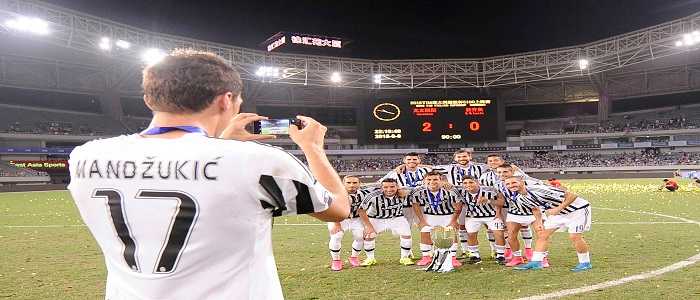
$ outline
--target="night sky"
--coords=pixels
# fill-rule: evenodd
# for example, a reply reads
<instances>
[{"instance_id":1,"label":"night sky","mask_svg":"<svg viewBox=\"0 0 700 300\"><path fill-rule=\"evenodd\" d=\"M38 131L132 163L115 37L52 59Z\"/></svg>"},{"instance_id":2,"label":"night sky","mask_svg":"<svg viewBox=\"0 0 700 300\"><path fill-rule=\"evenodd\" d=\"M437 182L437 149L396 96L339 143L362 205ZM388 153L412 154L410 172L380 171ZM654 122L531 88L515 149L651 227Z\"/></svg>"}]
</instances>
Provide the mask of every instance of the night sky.
<instances>
[{"instance_id":1,"label":"night sky","mask_svg":"<svg viewBox=\"0 0 700 300\"><path fill-rule=\"evenodd\" d=\"M351 0L317 1L223 1L207 0L185 1L161 0L44 0L47 2L145 29L233 45L261 49L259 44L276 32L283 31L342 37L353 41L344 56L375 59L434 58L474 58L539 50L585 43L669 21L700 11L700 0L554 0L482 1L471 0L457 1L393 1L383 0L367 1ZM332 48L326 55L334 55Z\"/></svg>"}]
</instances>

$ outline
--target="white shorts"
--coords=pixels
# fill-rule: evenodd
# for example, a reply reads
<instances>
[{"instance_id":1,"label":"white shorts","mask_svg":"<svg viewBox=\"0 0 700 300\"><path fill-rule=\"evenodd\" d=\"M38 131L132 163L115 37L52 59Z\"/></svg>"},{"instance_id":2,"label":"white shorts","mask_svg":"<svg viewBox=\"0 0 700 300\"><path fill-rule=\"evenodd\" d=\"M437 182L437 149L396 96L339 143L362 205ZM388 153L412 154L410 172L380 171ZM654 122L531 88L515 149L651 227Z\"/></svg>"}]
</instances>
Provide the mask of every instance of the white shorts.
<instances>
[{"instance_id":1,"label":"white shorts","mask_svg":"<svg viewBox=\"0 0 700 300\"><path fill-rule=\"evenodd\" d=\"M410 236L411 234L411 228L406 218L402 217L398 217L394 218L388 219L383 219L369 218L370 222L372 225L376 233L378 234L385 231L391 231L393 235Z\"/></svg>"},{"instance_id":2,"label":"white shorts","mask_svg":"<svg viewBox=\"0 0 700 300\"><path fill-rule=\"evenodd\" d=\"M581 233L585 232L590 231L591 225L591 208L589 205L588 207L574 211L574 212L564 215L560 214L552 216L550 216L544 221L543 225L545 229L554 229L552 228L564 229L570 233Z\"/></svg>"},{"instance_id":3,"label":"white shorts","mask_svg":"<svg viewBox=\"0 0 700 300\"><path fill-rule=\"evenodd\" d=\"M452 215L433 215L425 214L424 216L427 222L431 227L440 226L446 227L449 226L452 218Z\"/></svg>"},{"instance_id":4,"label":"white shorts","mask_svg":"<svg viewBox=\"0 0 700 300\"><path fill-rule=\"evenodd\" d=\"M518 223L523 226L528 226L532 224L536 219L533 215L529 216L516 215L508 213L506 219L506 223Z\"/></svg>"},{"instance_id":5,"label":"white shorts","mask_svg":"<svg viewBox=\"0 0 700 300\"><path fill-rule=\"evenodd\" d=\"M351 231L354 239L361 239L363 236L364 227L359 217L357 218L346 219L340 222L341 227L342 231ZM334 226L334 222L327 222L329 232Z\"/></svg>"},{"instance_id":6,"label":"white shorts","mask_svg":"<svg viewBox=\"0 0 700 300\"><path fill-rule=\"evenodd\" d=\"M486 225L489 230L493 230L502 231L505 229L505 225L499 218L491 217L485 217L481 218L470 218L466 220L466 229L468 233L474 233L478 232L482 225Z\"/></svg>"}]
</instances>

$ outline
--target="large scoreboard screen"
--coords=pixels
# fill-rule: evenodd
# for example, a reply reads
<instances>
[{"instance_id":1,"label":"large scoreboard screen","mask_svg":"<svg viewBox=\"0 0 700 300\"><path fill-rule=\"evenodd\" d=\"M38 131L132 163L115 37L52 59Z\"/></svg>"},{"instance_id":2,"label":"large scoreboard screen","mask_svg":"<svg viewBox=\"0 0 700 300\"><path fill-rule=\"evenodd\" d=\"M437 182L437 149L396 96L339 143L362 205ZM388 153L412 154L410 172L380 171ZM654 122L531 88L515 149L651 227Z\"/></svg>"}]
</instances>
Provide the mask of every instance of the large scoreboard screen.
<instances>
[{"instance_id":1,"label":"large scoreboard screen","mask_svg":"<svg viewBox=\"0 0 700 300\"><path fill-rule=\"evenodd\" d=\"M402 143L415 143L430 144L487 141L499 141L504 139L504 110L499 108L495 100L487 98L469 98L464 99L381 99L365 102L360 112L360 133L361 143L368 144Z\"/></svg>"}]
</instances>

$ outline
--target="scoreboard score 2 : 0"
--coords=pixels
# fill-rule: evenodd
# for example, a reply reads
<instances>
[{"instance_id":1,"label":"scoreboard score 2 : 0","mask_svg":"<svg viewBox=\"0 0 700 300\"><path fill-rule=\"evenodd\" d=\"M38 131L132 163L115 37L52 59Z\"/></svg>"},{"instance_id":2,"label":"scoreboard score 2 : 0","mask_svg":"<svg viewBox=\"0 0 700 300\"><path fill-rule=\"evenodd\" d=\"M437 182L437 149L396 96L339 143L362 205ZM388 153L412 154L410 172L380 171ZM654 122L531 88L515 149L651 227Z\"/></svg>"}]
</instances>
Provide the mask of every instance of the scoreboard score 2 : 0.
<instances>
[{"instance_id":1,"label":"scoreboard score 2 : 0","mask_svg":"<svg viewBox=\"0 0 700 300\"><path fill-rule=\"evenodd\" d=\"M369 101L362 112L363 116L361 126L361 143L389 143L404 142L437 143L444 141L455 141L459 142L497 140L501 139L500 131L502 127L500 123L497 105L493 99L426 99L401 101L397 100L387 100Z\"/></svg>"}]
</instances>

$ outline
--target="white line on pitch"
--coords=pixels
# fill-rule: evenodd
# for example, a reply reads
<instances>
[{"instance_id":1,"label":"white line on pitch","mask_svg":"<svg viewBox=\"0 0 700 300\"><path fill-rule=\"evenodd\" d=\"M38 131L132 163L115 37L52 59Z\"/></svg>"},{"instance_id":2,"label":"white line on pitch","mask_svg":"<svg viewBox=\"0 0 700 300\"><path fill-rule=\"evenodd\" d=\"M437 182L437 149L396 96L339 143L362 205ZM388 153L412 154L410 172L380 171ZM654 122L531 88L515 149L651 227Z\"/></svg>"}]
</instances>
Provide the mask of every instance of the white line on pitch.
<instances>
[{"instance_id":1,"label":"white line on pitch","mask_svg":"<svg viewBox=\"0 0 700 300\"><path fill-rule=\"evenodd\" d=\"M516 300L538 300L556 298L608 288L624 284L635 281L643 280L659 276L666 273L678 270L696 263L700 260L700 254L697 254L686 259L665 267L655 270L649 271L634 275L618 279L578 288L570 289L528 297L520 298ZM627 212L651 215L680 220L684 222L693 224L700 225L700 221L692 220L680 217L660 214L647 212L628 210L609 208L602 208L598 207L597 209Z\"/></svg>"},{"instance_id":2,"label":"white line on pitch","mask_svg":"<svg viewBox=\"0 0 700 300\"><path fill-rule=\"evenodd\" d=\"M664 224L695 224L691 222L687 222L679 221L677 222L669 221L667 222L594 222L591 224L598 225L645 225Z\"/></svg>"},{"instance_id":3,"label":"white line on pitch","mask_svg":"<svg viewBox=\"0 0 700 300\"><path fill-rule=\"evenodd\" d=\"M84 227L87 225L81 224L74 224L70 225L71 224L67 225L7 225L2 227L9 228L51 228L70 227Z\"/></svg>"}]
</instances>

